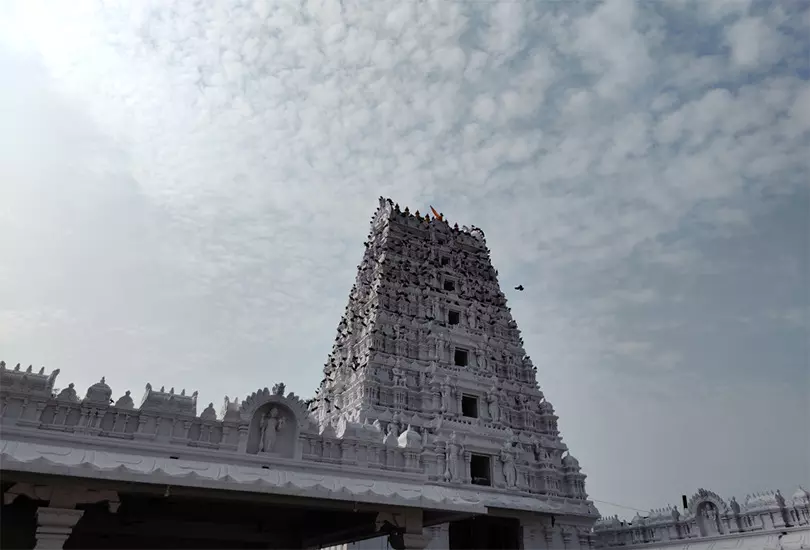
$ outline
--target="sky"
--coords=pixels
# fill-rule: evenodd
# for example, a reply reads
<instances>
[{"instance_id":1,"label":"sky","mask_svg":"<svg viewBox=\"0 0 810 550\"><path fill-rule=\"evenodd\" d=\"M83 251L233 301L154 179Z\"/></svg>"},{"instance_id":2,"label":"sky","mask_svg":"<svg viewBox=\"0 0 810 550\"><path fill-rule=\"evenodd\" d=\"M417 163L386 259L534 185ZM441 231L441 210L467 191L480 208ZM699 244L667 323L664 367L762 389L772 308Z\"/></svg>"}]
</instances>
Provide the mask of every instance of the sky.
<instances>
[{"instance_id":1,"label":"sky","mask_svg":"<svg viewBox=\"0 0 810 550\"><path fill-rule=\"evenodd\" d=\"M702 486L727 497L778 488L788 495L810 482L810 259L810 1L558 1L345 0L56 1L10 0L0 6L0 359L59 370L58 388L74 382L80 391L105 376L117 398L129 389L138 400L146 384L199 391L198 409L281 382L304 398L314 394L363 251L363 243L380 194L425 213L431 203L452 221L484 229L495 266L545 393L559 413L562 435L588 476L585 487L603 513L631 517L640 510L676 503Z\"/></svg>"}]
</instances>

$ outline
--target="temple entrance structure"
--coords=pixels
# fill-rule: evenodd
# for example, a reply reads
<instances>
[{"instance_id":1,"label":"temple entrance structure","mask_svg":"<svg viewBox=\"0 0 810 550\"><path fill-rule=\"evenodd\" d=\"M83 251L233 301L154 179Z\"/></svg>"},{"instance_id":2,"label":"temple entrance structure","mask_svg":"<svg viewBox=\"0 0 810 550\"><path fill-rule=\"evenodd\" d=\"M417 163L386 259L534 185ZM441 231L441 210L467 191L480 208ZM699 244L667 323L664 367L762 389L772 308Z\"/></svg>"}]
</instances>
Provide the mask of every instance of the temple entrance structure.
<instances>
[{"instance_id":1,"label":"temple entrance structure","mask_svg":"<svg viewBox=\"0 0 810 550\"><path fill-rule=\"evenodd\" d=\"M137 408L128 390L116 400L103 378L80 397L72 384L58 391L54 387L58 373L0 366L4 547L30 548L320 548L382 537L396 550L430 548L591 548L590 528L599 514L585 493L583 472L561 439L554 410L538 386L535 368L526 353L489 258L483 232L410 213L381 198L347 307L315 397L307 402L286 391L283 383L259 390L241 401L226 398L219 414L211 403L197 414L197 394L147 387Z\"/></svg>"}]
</instances>

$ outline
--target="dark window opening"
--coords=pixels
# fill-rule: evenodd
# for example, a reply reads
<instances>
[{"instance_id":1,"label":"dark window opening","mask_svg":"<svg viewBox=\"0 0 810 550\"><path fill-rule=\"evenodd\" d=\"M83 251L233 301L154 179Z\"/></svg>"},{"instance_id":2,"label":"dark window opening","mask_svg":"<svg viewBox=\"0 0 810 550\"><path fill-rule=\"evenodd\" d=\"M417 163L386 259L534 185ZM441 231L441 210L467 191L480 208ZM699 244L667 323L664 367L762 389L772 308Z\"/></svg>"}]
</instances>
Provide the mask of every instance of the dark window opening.
<instances>
[{"instance_id":1,"label":"dark window opening","mask_svg":"<svg viewBox=\"0 0 810 550\"><path fill-rule=\"evenodd\" d=\"M470 395L462 395L461 405L462 411L462 416L472 418L478 418L478 398L474 396Z\"/></svg>"},{"instance_id":2,"label":"dark window opening","mask_svg":"<svg viewBox=\"0 0 810 550\"><path fill-rule=\"evenodd\" d=\"M467 350L456 348L454 354L454 362L456 366L468 366L468 354Z\"/></svg>"},{"instance_id":3,"label":"dark window opening","mask_svg":"<svg viewBox=\"0 0 810 550\"><path fill-rule=\"evenodd\" d=\"M451 279L445 279L443 285L444 290L447 291L455 291L455 281Z\"/></svg>"},{"instance_id":4,"label":"dark window opening","mask_svg":"<svg viewBox=\"0 0 810 550\"><path fill-rule=\"evenodd\" d=\"M460 322L460 313L461 312L452 310L448 312L448 324L451 325L458 325Z\"/></svg>"},{"instance_id":5,"label":"dark window opening","mask_svg":"<svg viewBox=\"0 0 810 550\"><path fill-rule=\"evenodd\" d=\"M450 261L448 257L444 256L440 258L440 265L442 266L448 266Z\"/></svg>"},{"instance_id":6,"label":"dark window opening","mask_svg":"<svg viewBox=\"0 0 810 550\"><path fill-rule=\"evenodd\" d=\"M476 485L491 486L491 462L489 456L483 455L471 454L470 465L472 484Z\"/></svg>"}]
</instances>

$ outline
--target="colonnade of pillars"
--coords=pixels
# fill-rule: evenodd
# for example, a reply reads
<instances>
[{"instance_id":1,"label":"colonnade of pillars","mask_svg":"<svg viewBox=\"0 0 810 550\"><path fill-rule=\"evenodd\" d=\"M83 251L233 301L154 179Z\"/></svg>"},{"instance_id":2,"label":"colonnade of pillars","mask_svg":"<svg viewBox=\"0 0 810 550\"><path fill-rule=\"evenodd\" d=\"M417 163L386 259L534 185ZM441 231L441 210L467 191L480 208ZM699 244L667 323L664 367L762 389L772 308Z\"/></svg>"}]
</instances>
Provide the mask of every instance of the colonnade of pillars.
<instances>
[{"instance_id":1,"label":"colonnade of pillars","mask_svg":"<svg viewBox=\"0 0 810 550\"><path fill-rule=\"evenodd\" d=\"M49 486L17 483L3 494L5 504L10 504L21 495L35 502L45 502L49 504L40 506L36 510L35 550L63 549L74 528L84 515L84 510L75 508L77 505L101 503L106 503L111 513L116 513L120 504L119 495L116 491L88 489L78 486ZM399 513L380 512L377 517L377 528L382 529L386 522L398 527L404 550L425 550L431 538L423 531L423 513L421 509L404 509Z\"/></svg>"},{"instance_id":2,"label":"colonnade of pillars","mask_svg":"<svg viewBox=\"0 0 810 550\"><path fill-rule=\"evenodd\" d=\"M49 505L38 507L36 511L37 526L35 536L35 549L61 549L71 534L73 529L84 514L83 510L76 509L77 504L89 504L103 502L108 503L111 512L116 512L120 503L118 495L115 491L89 489L77 486L45 486L22 483L17 483L3 494L4 504L11 504L17 497L24 496L36 501L46 501Z\"/></svg>"}]
</instances>

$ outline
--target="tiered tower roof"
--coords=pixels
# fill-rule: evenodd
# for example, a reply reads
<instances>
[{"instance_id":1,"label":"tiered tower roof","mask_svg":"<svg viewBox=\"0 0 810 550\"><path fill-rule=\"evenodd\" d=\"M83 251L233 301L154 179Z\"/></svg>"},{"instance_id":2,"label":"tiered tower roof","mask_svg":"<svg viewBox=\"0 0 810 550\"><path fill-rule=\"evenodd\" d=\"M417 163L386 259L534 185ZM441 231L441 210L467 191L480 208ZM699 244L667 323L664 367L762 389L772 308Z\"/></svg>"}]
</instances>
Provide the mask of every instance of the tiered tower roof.
<instances>
[{"instance_id":1,"label":"tiered tower roof","mask_svg":"<svg viewBox=\"0 0 810 550\"><path fill-rule=\"evenodd\" d=\"M457 444L472 470L471 481L485 484L496 468L487 473L471 455L496 458L508 472L513 461L509 454L522 447L536 458L527 482L535 491L584 498L584 477L574 457L562 458L567 449L557 429L557 416L537 384L535 367L525 352L520 334L498 282L498 273L492 265L484 234L479 228L452 226L441 217L420 215L381 197L346 310L339 324L333 348L324 367L324 377L311 406L323 429L338 429L344 423L372 424L392 438L409 432L412 439L418 433L424 445L445 444L445 450ZM507 487L516 476L502 476ZM451 479L454 473L446 470L444 477Z\"/></svg>"}]
</instances>

